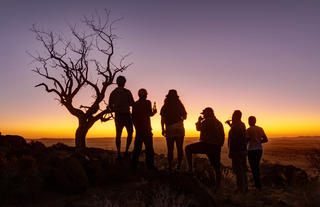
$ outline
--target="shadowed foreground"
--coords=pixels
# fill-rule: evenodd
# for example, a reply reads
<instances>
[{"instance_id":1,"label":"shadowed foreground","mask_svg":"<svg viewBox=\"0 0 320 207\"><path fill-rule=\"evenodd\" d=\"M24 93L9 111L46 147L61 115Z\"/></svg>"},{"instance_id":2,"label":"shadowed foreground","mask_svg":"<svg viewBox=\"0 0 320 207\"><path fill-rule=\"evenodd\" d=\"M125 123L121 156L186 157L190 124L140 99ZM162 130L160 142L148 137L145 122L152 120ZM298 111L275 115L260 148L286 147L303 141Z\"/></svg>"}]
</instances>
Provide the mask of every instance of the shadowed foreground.
<instances>
[{"instance_id":1,"label":"shadowed foreground","mask_svg":"<svg viewBox=\"0 0 320 207\"><path fill-rule=\"evenodd\" d=\"M77 155L73 148L59 143L46 148L41 142L33 142L27 143L22 137L14 136L1 136L0 141L0 200L1 206L64 206L68 207L105 206L317 206L319 199L319 187L317 178L311 178L302 170L293 166L286 166L277 164L263 163L261 167L263 190L259 192L254 191L254 187L250 186L249 193L245 195L234 192L235 186L235 179L229 167L223 167L222 188L215 193L214 171L209 164L208 160L198 157L194 158L194 166L196 170L193 175L187 174L183 168L179 171L165 171L167 161L164 155L155 155L155 163L159 171L148 171L142 161L137 170L130 169L130 159L116 160L116 152L94 148L89 148L85 157Z\"/></svg>"}]
</instances>

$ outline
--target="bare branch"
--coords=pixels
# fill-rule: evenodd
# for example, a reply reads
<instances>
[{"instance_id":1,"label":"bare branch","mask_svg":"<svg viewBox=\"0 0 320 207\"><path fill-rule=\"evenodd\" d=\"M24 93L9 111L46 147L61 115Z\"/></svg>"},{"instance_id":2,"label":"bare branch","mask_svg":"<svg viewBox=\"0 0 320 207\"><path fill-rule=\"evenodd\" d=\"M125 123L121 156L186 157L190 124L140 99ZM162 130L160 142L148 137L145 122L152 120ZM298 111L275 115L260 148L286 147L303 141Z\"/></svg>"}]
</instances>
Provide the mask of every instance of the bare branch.
<instances>
[{"instance_id":1,"label":"bare branch","mask_svg":"<svg viewBox=\"0 0 320 207\"><path fill-rule=\"evenodd\" d=\"M78 118L79 122L79 129L87 131L97 120L107 121L113 118L111 111L107 106L104 110L100 109L100 105L103 101L107 105L104 101L106 90L112 83L118 73L126 70L132 63L126 65L125 61L128 55L122 56L118 64L114 64L115 49L114 45L118 37L114 32L116 23L123 19L119 18L114 20L110 18L111 14L110 10L105 10L104 15L100 15L97 11L90 17L84 16L81 21L82 25L78 25L69 26L70 34L70 39L65 38L65 36L49 31L40 28L35 25L32 26L31 30L34 34L36 39L42 46L45 52L35 52L35 54L28 53L38 65L32 70L37 74L45 79L47 83L43 82L35 87L43 86L46 92L51 93L55 93L63 106L65 106L70 113ZM81 89L88 86L94 89L93 102L88 106L81 105L78 109L72 104L75 98ZM86 30L79 31L82 26L88 27ZM104 59L103 60L97 59L97 54ZM77 129L76 137L81 134Z\"/></svg>"}]
</instances>

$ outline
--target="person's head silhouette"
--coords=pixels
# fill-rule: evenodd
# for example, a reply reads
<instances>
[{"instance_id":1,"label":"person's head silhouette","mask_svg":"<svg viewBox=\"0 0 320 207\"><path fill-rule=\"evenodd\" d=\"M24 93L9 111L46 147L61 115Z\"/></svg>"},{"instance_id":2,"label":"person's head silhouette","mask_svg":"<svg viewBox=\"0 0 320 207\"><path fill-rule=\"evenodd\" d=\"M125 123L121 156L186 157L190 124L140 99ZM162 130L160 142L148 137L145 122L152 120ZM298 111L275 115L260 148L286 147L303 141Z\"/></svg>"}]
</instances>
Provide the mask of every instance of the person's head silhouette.
<instances>
[{"instance_id":1,"label":"person's head silhouette","mask_svg":"<svg viewBox=\"0 0 320 207\"><path fill-rule=\"evenodd\" d=\"M179 97L176 90L174 89L170 89L167 95L165 96L170 99L175 99L179 98Z\"/></svg>"},{"instance_id":2,"label":"person's head silhouette","mask_svg":"<svg viewBox=\"0 0 320 207\"><path fill-rule=\"evenodd\" d=\"M123 76L118 76L116 80L116 82L119 88L120 87L124 87L126 82L126 78Z\"/></svg>"},{"instance_id":3,"label":"person's head silhouette","mask_svg":"<svg viewBox=\"0 0 320 207\"><path fill-rule=\"evenodd\" d=\"M251 126L255 126L256 122L256 117L252 116L251 115L248 119L249 125Z\"/></svg>"},{"instance_id":4,"label":"person's head silhouette","mask_svg":"<svg viewBox=\"0 0 320 207\"><path fill-rule=\"evenodd\" d=\"M147 94L148 94L146 89L142 88L143 89L139 89L138 94L139 98L142 99L146 99L147 98Z\"/></svg>"},{"instance_id":5,"label":"person's head silhouette","mask_svg":"<svg viewBox=\"0 0 320 207\"><path fill-rule=\"evenodd\" d=\"M214 112L212 108L211 107L207 107L200 113L203 114L204 118L210 118L214 117Z\"/></svg>"},{"instance_id":6,"label":"person's head silhouette","mask_svg":"<svg viewBox=\"0 0 320 207\"><path fill-rule=\"evenodd\" d=\"M235 110L232 116L232 122L237 122L241 121L242 113L240 110Z\"/></svg>"}]
</instances>

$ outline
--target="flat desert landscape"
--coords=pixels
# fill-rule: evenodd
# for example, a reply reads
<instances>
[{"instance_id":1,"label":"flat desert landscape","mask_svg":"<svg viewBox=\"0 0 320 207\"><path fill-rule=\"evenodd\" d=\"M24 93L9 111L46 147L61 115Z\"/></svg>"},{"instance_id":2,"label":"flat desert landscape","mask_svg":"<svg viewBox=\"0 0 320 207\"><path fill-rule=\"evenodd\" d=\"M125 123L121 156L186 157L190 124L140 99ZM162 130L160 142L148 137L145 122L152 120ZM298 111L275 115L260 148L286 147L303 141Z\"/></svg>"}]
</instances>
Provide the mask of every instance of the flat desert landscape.
<instances>
[{"instance_id":1,"label":"flat desert landscape","mask_svg":"<svg viewBox=\"0 0 320 207\"><path fill-rule=\"evenodd\" d=\"M274 164L291 165L300 168L313 175L316 171L310 165L309 159L312 154L314 149L320 149L320 137L311 137L293 137L273 138L269 138L269 141L263 145L264 148L263 153L262 162L266 161ZM100 148L108 150L116 150L115 142L115 138L87 138L87 146L90 147ZM154 148L156 154L162 154L166 155L166 145L165 138L161 137L154 137ZM50 146L59 142L63 143L70 146L74 146L74 139L61 139L47 138L43 138L36 141L40 141L47 146ZM226 138L222 151L221 161L223 165L231 166L231 162L227 155L227 140ZM197 142L199 138L190 138L186 137L184 143L185 146L192 143ZM126 139L122 138L121 146L123 152L125 145ZM130 149L133 149L133 141Z\"/></svg>"}]
</instances>

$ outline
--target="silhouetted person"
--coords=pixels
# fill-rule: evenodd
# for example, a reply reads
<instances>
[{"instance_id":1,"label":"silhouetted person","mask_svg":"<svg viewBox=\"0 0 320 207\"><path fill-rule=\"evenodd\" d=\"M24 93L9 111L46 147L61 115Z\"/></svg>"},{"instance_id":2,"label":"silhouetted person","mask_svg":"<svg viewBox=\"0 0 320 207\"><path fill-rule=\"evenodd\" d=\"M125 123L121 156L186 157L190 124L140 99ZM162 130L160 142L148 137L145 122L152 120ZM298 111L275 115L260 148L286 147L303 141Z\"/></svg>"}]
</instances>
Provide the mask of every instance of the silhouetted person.
<instances>
[{"instance_id":1,"label":"silhouetted person","mask_svg":"<svg viewBox=\"0 0 320 207\"><path fill-rule=\"evenodd\" d=\"M187 116L187 114L184 106L180 100L176 90L171 89L166 96L165 100L160 113L161 117L162 135L166 137L167 146L168 154L168 168L171 169L172 167L173 156L174 146L175 142L177 147L177 152L178 162L177 169L180 169L183 156L183 146L185 131L183 123Z\"/></svg>"},{"instance_id":2,"label":"silhouetted person","mask_svg":"<svg viewBox=\"0 0 320 207\"><path fill-rule=\"evenodd\" d=\"M139 100L135 102L132 109L132 113L133 121L136 131L136 135L134 145L132 163L133 168L137 168L140 153L144 142L146 154L146 164L148 169L155 169L154 164L154 153L152 135L153 137L150 119L157 111L156 108L152 109L150 101L146 99L147 97L147 93L146 89L140 89L138 92Z\"/></svg>"},{"instance_id":3,"label":"silhouetted person","mask_svg":"<svg viewBox=\"0 0 320 207\"><path fill-rule=\"evenodd\" d=\"M200 133L200 142L199 142L185 146L185 151L189 169L190 172L192 172L192 154L206 154L209 159L212 166L214 167L216 176L216 188L220 187L221 176L220 165L220 160L221 148L223 145L225 136L223 126L221 122L215 117L213 109L207 106L202 112L203 116L199 116L198 121L196 124L196 128Z\"/></svg>"},{"instance_id":4,"label":"silhouetted person","mask_svg":"<svg viewBox=\"0 0 320 207\"><path fill-rule=\"evenodd\" d=\"M232 116L232 122L229 120L226 122L231 128L229 132L228 142L229 152L229 156L232 160L232 166L233 170L236 175L237 183L237 191L241 192L246 193L248 189L248 180L246 170L247 172L246 159L246 129L245 125L241 120L242 114L240 110L235 110Z\"/></svg>"},{"instance_id":5,"label":"silhouetted person","mask_svg":"<svg viewBox=\"0 0 320 207\"><path fill-rule=\"evenodd\" d=\"M255 125L256 123L256 117L252 116L250 116L248 120L250 126L247 130L246 133L248 144L248 158L251 170L253 175L255 186L258 190L261 190L260 173L260 161L262 156L262 152L263 148L262 147L262 143L268 142L267 136L266 135L264 131L261 127Z\"/></svg>"},{"instance_id":6,"label":"silhouetted person","mask_svg":"<svg viewBox=\"0 0 320 207\"><path fill-rule=\"evenodd\" d=\"M125 77L123 76L118 76L116 82L118 86L118 87L113 90L110 95L109 100L109 106L112 111L115 112L115 116L116 136L116 145L118 154L118 158L120 158L121 138L122 131L124 127L126 128L128 136L127 135L127 140L126 145L125 154L128 155L128 150L132 141L133 127L131 115L130 110L130 106L132 106L134 102L134 100L132 94L128 89L124 88L126 81Z\"/></svg>"}]
</instances>

